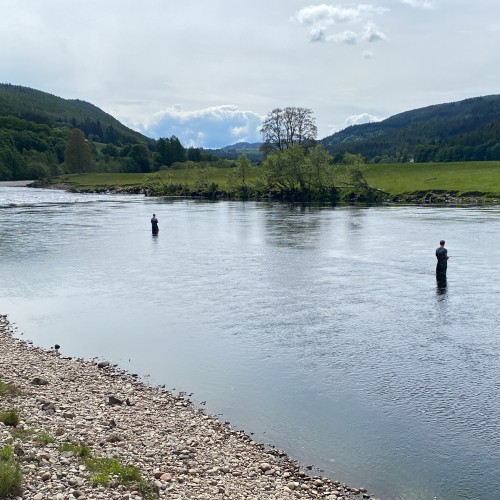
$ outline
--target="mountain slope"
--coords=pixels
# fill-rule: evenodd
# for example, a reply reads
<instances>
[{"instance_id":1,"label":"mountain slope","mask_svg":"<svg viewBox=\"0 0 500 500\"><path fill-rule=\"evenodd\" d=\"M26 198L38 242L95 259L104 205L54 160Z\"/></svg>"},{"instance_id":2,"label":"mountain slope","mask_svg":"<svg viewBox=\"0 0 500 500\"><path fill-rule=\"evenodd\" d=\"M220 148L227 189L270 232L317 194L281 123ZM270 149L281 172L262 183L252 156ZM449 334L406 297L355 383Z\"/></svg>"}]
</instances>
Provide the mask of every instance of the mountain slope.
<instances>
[{"instance_id":1,"label":"mountain slope","mask_svg":"<svg viewBox=\"0 0 500 500\"><path fill-rule=\"evenodd\" d=\"M118 144L150 143L154 141L125 126L113 117L92 104L81 100L64 99L42 91L20 86L0 83L0 116L14 116L29 121L54 127L60 127L79 128L84 132L85 136L99 142Z\"/></svg>"},{"instance_id":2,"label":"mountain slope","mask_svg":"<svg viewBox=\"0 0 500 500\"><path fill-rule=\"evenodd\" d=\"M352 126L319 141L333 154L341 155L347 152L361 154L371 161L441 161L496 160L500 159L500 95L491 95L450 103L430 106L398 114L379 122Z\"/></svg>"}]
</instances>

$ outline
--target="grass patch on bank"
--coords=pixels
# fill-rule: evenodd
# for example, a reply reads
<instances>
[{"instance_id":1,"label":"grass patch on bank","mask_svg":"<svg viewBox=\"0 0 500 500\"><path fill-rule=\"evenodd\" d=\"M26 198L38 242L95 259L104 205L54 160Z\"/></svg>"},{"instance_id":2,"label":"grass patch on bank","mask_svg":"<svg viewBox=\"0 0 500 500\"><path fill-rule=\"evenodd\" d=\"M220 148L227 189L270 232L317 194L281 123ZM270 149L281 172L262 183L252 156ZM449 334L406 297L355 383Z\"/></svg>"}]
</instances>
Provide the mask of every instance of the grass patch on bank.
<instances>
[{"instance_id":1,"label":"grass patch on bank","mask_svg":"<svg viewBox=\"0 0 500 500\"><path fill-rule=\"evenodd\" d=\"M0 422L1 422L8 426L17 427L20 421L20 418L18 413L16 409L11 409L0 413Z\"/></svg>"},{"instance_id":2,"label":"grass patch on bank","mask_svg":"<svg viewBox=\"0 0 500 500\"><path fill-rule=\"evenodd\" d=\"M500 197L500 162L496 161L488 162L439 163L417 163L365 165L364 170L365 179L373 186L393 195L398 195L424 191L432 191L453 192L460 196L475 195L489 197Z\"/></svg>"},{"instance_id":3,"label":"grass patch on bank","mask_svg":"<svg viewBox=\"0 0 500 500\"><path fill-rule=\"evenodd\" d=\"M122 187L126 188L141 187L142 185L145 174L139 173L89 173L87 174L69 174L60 176L53 180L57 183L65 183L71 185L75 190L100 189Z\"/></svg>"},{"instance_id":4,"label":"grass patch on bank","mask_svg":"<svg viewBox=\"0 0 500 500\"><path fill-rule=\"evenodd\" d=\"M0 449L0 498L5 498L9 496L17 495L21 493L21 485L23 477L21 469L19 465L14 458L13 449L11 445L7 445Z\"/></svg>"},{"instance_id":5,"label":"grass patch on bank","mask_svg":"<svg viewBox=\"0 0 500 500\"><path fill-rule=\"evenodd\" d=\"M0 398L3 398L11 396L16 396L20 394L20 392L14 384L11 384L7 383L0 379Z\"/></svg>"},{"instance_id":6,"label":"grass patch on bank","mask_svg":"<svg viewBox=\"0 0 500 500\"><path fill-rule=\"evenodd\" d=\"M157 498L151 485L143 479L140 470L136 467L122 464L119 459L106 457L100 458L96 458L88 457L83 461L88 470L93 473L92 478L92 484L94 487L103 486L108 486L114 481L119 485L129 486L133 485L145 498L150 499Z\"/></svg>"},{"instance_id":7,"label":"grass patch on bank","mask_svg":"<svg viewBox=\"0 0 500 500\"><path fill-rule=\"evenodd\" d=\"M107 485L109 482L111 477L115 477L120 483L125 485L142 480L141 479L141 474L138 468L131 466L124 466L118 459L108 458L87 458L84 462L88 470L94 473L92 480L94 486L103 485Z\"/></svg>"},{"instance_id":8,"label":"grass patch on bank","mask_svg":"<svg viewBox=\"0 0 500 500\"><path fill-rule=\"evenodd\" d=\"M13 458L13 449L12 445L7 445L0 449L0 461L8 461Z\"/></svg>"},{"instance_id":9,"label":"grass patch on bank","mask_svg":"<svg viewBox=\"0 0 500 500\"><path fill-rule=\"evenodd\" d=\"M75 455L81 458L85 458L90 457L91 451L89 447L84 445L76 445L72 443L67 442L62 444L59 448L59 452L71 452Z\"/></svg>"},{"instance_id":10,"label":"grass patch on bank","mask_svg":"<svg viewBox=\"0 0 500 500\"><path fill-rule=\"evenodd\" d=\"M56 442L56 439L52 436L47 433L43 432L42 432L35 437L34 441L39 444L41 445L45 445L50 444Z\"/></svg>"},{"instance_id":11,"label":"grass patch on bank","mask_svg":"<svg viewBox=\"0 0 500 500\"><path fill-rule=\"evenodd\" d=\"M69 442L65 442L58 448L60 452L71 452L80 458L87 469L92 475L91 479L93 487L103 486L108 487L115 487L121 485L134 488L138 491L147 499L153 499L157 497L151 484L146 481L142 476L141 471L137 467L122 464L118 458L96 457L92 456L90 448L86 445L76 444Z\"/></svg>"},{"instance_id":12,"label":"grass patch on bank","mask_svg":"<svg viewBox=\"0 0 500 500\"><path fill-rule=\"evenodd\" d=\"M11 435L13 439L18 439L23 442L32 440L35 433L35 429L24 428L26 429L20 429L16 428L11 431Z\"/></svg>"}]
</instances>

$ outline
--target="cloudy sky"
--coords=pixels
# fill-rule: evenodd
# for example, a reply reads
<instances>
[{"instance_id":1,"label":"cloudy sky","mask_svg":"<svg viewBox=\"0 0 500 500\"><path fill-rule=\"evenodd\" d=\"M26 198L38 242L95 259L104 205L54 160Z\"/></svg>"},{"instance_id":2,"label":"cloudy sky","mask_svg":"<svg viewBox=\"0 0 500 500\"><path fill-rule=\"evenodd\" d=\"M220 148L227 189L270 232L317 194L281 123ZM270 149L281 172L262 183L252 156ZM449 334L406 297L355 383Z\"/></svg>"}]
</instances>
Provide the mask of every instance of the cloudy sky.
<instances>
[{"instance_id":1,"label":"cloudy sky","mask_svg":"<svg viewBox=\"0 0 500 500\"><path fill-rule=\"evenodd\" d=\"M406 110L483 95L500 94L500 1L494 0L369 0L365 3L342 1L336 3L291 0L0 0L0 82L27 86L66 98L76 98L91 102L129 126L153 138L177 136L185 146L219 147L243 141L258 142L261 119L275 107L299 106L313 109L320 139L351 124L382 119Z\"/></svg>"}]
</instances>

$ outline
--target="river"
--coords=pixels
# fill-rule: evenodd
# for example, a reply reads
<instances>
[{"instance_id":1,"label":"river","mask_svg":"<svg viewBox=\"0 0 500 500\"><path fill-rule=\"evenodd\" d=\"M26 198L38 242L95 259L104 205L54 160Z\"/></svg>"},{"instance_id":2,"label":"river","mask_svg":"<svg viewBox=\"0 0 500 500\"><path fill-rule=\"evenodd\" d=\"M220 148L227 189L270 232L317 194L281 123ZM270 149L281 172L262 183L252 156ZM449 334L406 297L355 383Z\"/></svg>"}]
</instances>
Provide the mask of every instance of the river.
<instances>
[{"instance_id":1,"label":"river","mask_svg":"<svg viewBox=\"0 0 500 500\"><path fill-rule=\"evenodd\" d=\"M212 202L113 195L72 194L61 191L0 186L0 310L17 326L16 334L46 348L60 343L62 355L107 359L143 377L148 383L190 393L195 404L253 435L256 440L274 445L318 472L367 489L385 500L500 499L500 284L500 207L467 208L402 206L392 207L316 207L258 202ZM450 254L447 286L436 286L434 251L443 237ZM159 218L160 233L152 237L149 221L154 211Z\"/></svg>"}]
</instances>

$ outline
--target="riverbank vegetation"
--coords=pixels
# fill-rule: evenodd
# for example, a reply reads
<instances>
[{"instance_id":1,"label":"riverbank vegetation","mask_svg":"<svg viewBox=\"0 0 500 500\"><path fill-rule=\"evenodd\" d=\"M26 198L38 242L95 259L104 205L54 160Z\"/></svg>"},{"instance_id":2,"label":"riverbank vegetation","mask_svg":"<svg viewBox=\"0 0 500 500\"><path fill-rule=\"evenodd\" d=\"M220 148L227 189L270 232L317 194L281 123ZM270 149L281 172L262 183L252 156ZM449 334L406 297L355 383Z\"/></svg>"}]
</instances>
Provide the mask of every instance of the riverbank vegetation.
<instances>
[{"instance_id":1,"label":"riverbank vegetation","mask_svg":"<svg viewBox=\"0 0 500 500\"><path fill-rule=\"evenodd\" d=\"M23 477L20 466L13 452L13 446L10 444L0 446L0 498L8 498L6 496L19 494ZM18 389L12 384L8 384L0 378L0 423L6 426L15 427L19 424L19 416L16 410L12 409L5 410L4 405L10 403L11 398L19 395Z\"/></svg>"},{"instance_id":2,"label":"riverbank vegetation","mask_svg":"<svg viewBox=\"0 0 500 500\"><path fill-rule=\"evenodd\" d=\"M144 193L151 196L171 196L202 197L212 199L276 199L333 202L351 201L378 202L481 202L492 203L500 201L500 162L427 163L383 164L365 164L360 157L355 155L346 159L352 163L328 164L328 153L318 148L300 168L293 160L302 159L301 153L288 154L283 158L270 160L270 165L255 166L243 157L234 162L229 162L223 166L216 166L206 163L199 164L187 163L170 169L148 174L137 173L66 175L52 180L52 185L80 192L115 192ZM305 191L301 191L300 182L305 186ZM289 182L295 178L295 184Z\"/></svg>"},{"instance_id":3,"label":"riverbank vegetation","mask_svg":"<svg viewBox=\"0 0 500 500\"><path fill-rule=\"evenodd\" d=\"M0 498L6 498L11 495L18 495L21 491L21 486L23 477L20 466L17 460L15 459L12 445L6 445L0 449Z\"/></svg>"}]
</instances>

